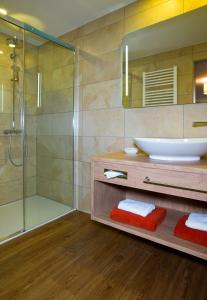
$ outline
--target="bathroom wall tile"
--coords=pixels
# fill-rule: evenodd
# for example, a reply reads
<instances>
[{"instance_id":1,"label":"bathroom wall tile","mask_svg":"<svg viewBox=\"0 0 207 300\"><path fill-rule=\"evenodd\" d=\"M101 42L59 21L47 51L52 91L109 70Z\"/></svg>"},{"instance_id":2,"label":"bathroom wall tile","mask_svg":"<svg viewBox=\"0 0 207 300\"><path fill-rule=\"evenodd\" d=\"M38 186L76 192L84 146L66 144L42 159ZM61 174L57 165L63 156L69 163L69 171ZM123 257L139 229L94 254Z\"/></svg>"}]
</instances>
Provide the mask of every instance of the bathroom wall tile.
<instances>
[{"instance_id":1,"label":"bathroom wall tile","mask_svg":"<svg viewBox=\"0 0 207 300\"><path fill-rule=\"evenodd\" d=\"M26 197L30 197L36 195L37 191L36 190L36 176L34 177L26 177L24 180L24 196Z\"/></svg>"},{"instance_id":2,"label":"bathroom wall tile","mask_svg":"<svg viewBox=\"0 0 207 300\"><path fill-rule=\"evenodd\" d=\"M29 73L30 72L25 72L24 75L24 92L27 94L32 94L37 95L37 85L38 79L37 74Z\"/></svg>"},{"instance_id":3,"label":"bathroom wall tile","mask_svg":"<svg viewBox=\"0 0 207 300\"><path fill-rule=\"evenodd\" d=\"M49 158L44 156L38 156L37 159L37 176L43 177L48 179L61 181L71 183L73 182L73 161L53 158Z\"/></svg>"},{"instance_id":4,"label":"bathroom wall tile","mask_svg":"<svg viewBox=\"0 0 207 300\"><path fill-rule=\"evenodd\" d=\"M109 110L104 110L84 111L83 114L83 136L108 136L119 137L123 136L124 132L124 113L123 109L111 109Z\"/></svg>"},{"instance_id":5,"label":"bathroom wall tile","mask_svg":"<svg viewBox=\"0 0 207 300\"><path fill-rule=\"evenodd\" d=\"M4 183L0 183L0 191L1 189L0 198L0 205L1 205L18 200L23 198L23 186L22 181L16 180L12 181L11 181Z\"/></svg>"},{"instance_id":6,"label":"bathroom wall tile","mask_svg":"<svg viewBox=\"0 0 207 300\"><path fill-rule=\"evenodd\" d=\"M27 115L35 115L37 112L37 95L35 94L26 94L26 92L24 96L25 104L25 111Z\"/></svg>"},{"instance_id":7,"label":"bathroom wall tile","mask_svg":"<svg viewBox=\"0 0 207 300\"><path fill-rule=\"evenodd\" d=\"M51 183L52 187L52 192L51 199L60 202L69 206L72 207L74 206L73 191L73 185L60 181L54 181L54 179Z\"/></svg>"},{"instance_id":8,"label":"bathroom wall tile","mask_svg":"<svg viewBox=\"0 0 207 300\"><path fill-rule=\"evenodd\" d=\"M54 70L54 68L63 67L67 65L73 65L74 63L74 52L69 50L70 49L65 49L65 48L61 46L55 45L53 48L53 54L52 61L53 59L52 66Z\"/></svg>"},{"instance_id":9,"label":"bathroom wall tile","mask_svg":"<svg viewBox=\"0 0 207 300\"><path fill-rule=\"evenodd\" d=\"M83 86L82 98L82 102L81 109L84 110L102 109L107 108L122 107L122 100L121 87L122 83L121 79L116 79L118 80L112 80Z\"/></svg>"},{"instance_id":10,"label":"bathroom wall tile","mask_svg":"<svg viewBox=\"0 0 207 300\"><path fill-rule=\"evenodd\" d=\"M52 114L50 115L51 121L51 131L52 135L73 135L73 113L71 112L67 112L69 113L60 113Z\"/></svg>"},{"instance_id":11,"label":"bathroom wall tile","mask_svg":"<svg viewBox=\"0 0 207 300\"><path fill-rule=\"evenodd\" d=\"M53 71L52 82L52 90L57 90L69 88L72 88L74 84L74 66L72 65L66 65L66 66L59 68L58 68Z\"/></svg>"},{"instance_id":12,"label":"bathroom wall tile","mask_svg":"<svg viewBox=\"0 0 207 300\"><path fill-rule=\"evenodd\" d=\"M124 8L122 8L120 9L115 11L102 17L97 19L93 21L88 23L80 28L79 37L81 36L85 36L93 32L101 29L114 23L116 23L124 18Z\"/></svg>"},{"instance_id":13,"label":"bathroom wall tile","mask_svg":"<svg viewBox=\"0 0 207 300\"><path fill-rule=\"evenodd\" d=\"M78 162L78 168L80 176L79 176L78 180L78 184L84 187L86 187L90 188L91 184L91 163L85 162Z\"/></svg>"},{"instance_id":14,"label":"bathroom wall tile","mask_svg":"<svg viewBox=\"0 0 207 300\"><path fill-rule=\"evenodd\" d=\"M83 162L91 162L91 159L93 155L104 153L121 151L124 147L124 138L122 137L118 138L114 137L79 137L79 160Z\"/></svg>"},{"instance_id":15,"label":"bathroom wall tile","mask_svg":"<svg viewBox=\"0 0 207 300\"><path fill-rule=\"evenodd\" d=\"M153 24L173 17L179 15L183 13L183 1L181 0L170 0L162 3L161 4L147 10L145 10L135 15L129 17L125 19L125 32L130 32Z\"/></svg>"},{"instance_id":16,"label":"bathroom wall tile","mask_svg":"<svg viewBox=\"0 0 207 300\"><path fill-rule=\"evenodd\" d=\"M0 183L8 182L16 180L21 180L23 175L23 168L21 167L16 168L16 167L11 164L10 161L6 160L1 160L0 163Z\"/></svg>"},{"instance_id":17,"label":"bathroom wall tile","mask_svg":"<svg viewBox=\"0 0 207 300\"><path fill-rule=\"evenodd\" d=\"M152 9L154 9L154 7L162 4L168 1L169 0L152 0L150 1L141 0L137 1L133 2L135 3L129 4L129 5L125 7L125 17L128 17L139 13L145 10Z\"/></svg>"},{"instance_id":18,"label":"bathroom wall tile","mask_svg":"<svg viewBox=\"0 0 207 300\"><path fill-rule=\"evenodd\" d=\"M26 134L29 136L36 136L37 130L37 120L36 115L26 115L25 118L25 124Z\"/></svg>"},{"instance_id":19,"label":"bathroom wall tile","mask_svg":"<svg viewBox=\"0 0 207 300\"><path fill-rule=\"evenodd\" d=\"M203 6L207 5L207 0L184 0L184 12L187 12Z\"/></svg>"},{"instance_id":20,"label":"bathroom wall tile","mask_svg":"<svg viewBox=\"0 0 207 300\"><path fill-rule=\"evenodd\" d=\"M125 112L125 137L162 137L181 138L183 135L183 107L181 104L180 106L176 105L176 106L155 107L146 109L145 108L139 109L127 109Z\"/></svg>"},{"instance_id":21,"label":"bathroom wall tile","mask_svg":"<svg viewBox=\"0 0 207 300\"><path fill-rule=\"evenodd\" d=\"M51 180L44 177L41 177L38 173L37 180L37 194L44 197L51 199L52 199L53 193L52 188L52 184Z\"/></svg>"},{"instance_id":22,"label":"bathroom wall tile","mask_svg":"<svg viewBox=\"0 0 207 300\"><path fill-rule=\"evenodd\" d=\"M34 157L29 157L31 158L27 158L24 163L24 175L27 177L35 177L36 175L36 157L32 158Z\"/></svg>"},{"instance_id":23,"label":"bathroom wall tile","mask_svg":"<svg viewBox=\"0 0 207 300\"><path fill-rule=\"evenodd\" d=\"M52 119L51 115L47 114L48 115L41 115L37 116L37 134L38 136L43 135L51 135L52 133Z\"/></svg>"},{"instance_id":24,"label":"bathroom wall tile","mask_svg":"<svg viewBox=\"0 0 207 300\"><path fill-rule=\"evenodd\" d=\"M207 131L206 127L195 127L197 128L192 127L192 123L196 121L202 121L206 122L207 120L207 105L206 103L204 104L196 104L186 105L184 107L184 137L188 138L191 137L207 137Z\"/></svg>"},{"instance_id":25,"label":"bathroom wall tile","mask_svg":"<svg viewBox=\"0 0 207 300\"><path fill-rule=\"evenodd\" d=\"M193 84L194 86L193 74L189 75L184 75L182 76L178 75L178 94L181 95L191 94L191 100L193 97Z\"/></svg>"},{"instance_id":26,"label":"bathroom wall tile","mask_svg":"<svg viewBox=\"0 0 207 300\"><path fill-rule=\"evenodd\" d=\"M81 84L87 84L116 79L121 78L121 69L120 58L121 60L120 54L121 56L120 50L118 50L103 55L97 56L87 55L87 57L85 57L84 61L80 63L81 70L82 74Z\"/></svg>"},{"instance_id":27,"label":"bathroom wall tile","mask_svg":"<svg viewBox=\"0 0 207 300\"><path fill-rule=\"evenodd\" d=\"M53 113L66 112L73 111L73 88L68 88L70 89L64 89L53 91L48 91L42 94L42 106L39 112L43 114Z\"/></svg>"},{"instance_id":28,"label":"bathroom wall tile","mask_svg":"<svg viewBox=\"0 0 207 300\"><path fill-rule=\"evenodd\" d=\"M206 52L207 50L207 42L203 43L201 43L193 46L192 49L193 47L193 53L202 52ZM206 2L207 4L207 1Z\"/></svg>"},{"instance_id":29,"label":"bathroom wall tile","mask_svg":"<svg viewBox=\"0 0 207 300\"><path fill-rule=\"evenodd\" d=\"M62 136L56 135L50 136L43 135L45 136L38 136L37 139L37 147L38 155L49 157L64 159L73 159L73 138L72 136L68 136L66 135Z\"/></svg>"},{"instance_id":30,"label":"bathroom wall tile","mask_svg":"<svg viewBox=\"0 0 207 300\"><path fill-rule=\"evenodd\" d=\"M114 51L120 47L123 35L123 24L124 26L123 20L113 24L105 27L103 29L97 30L90 34L85 37L84 44L84 48L82 49L90 54L95 55L100 55L105 53Z\"/></svg>"},{"instance_id":31,"label":"bathroom wall tile","mask_svg":"<svg viewBox=\"0 0 207 300\"><path fill-rule=\"evenodd\" d=\"M83 186L78 186L77 191L77 196L76 196L78 200L78 210L85 212L90 213L91 209L91 195L90 188L82 187Z\"/></svg>"},{"instance_id":32,"label":"bathroom wall tile","mask_svg":"<svg viewBox=\"0 0 207 300\"><path fill-rule=\"evenodd\" d=\"M11 126L12 116L11 114L1 113L0 116L0 133L3 133L4 130L10 128Z\"/></svg>"}]
</instances>

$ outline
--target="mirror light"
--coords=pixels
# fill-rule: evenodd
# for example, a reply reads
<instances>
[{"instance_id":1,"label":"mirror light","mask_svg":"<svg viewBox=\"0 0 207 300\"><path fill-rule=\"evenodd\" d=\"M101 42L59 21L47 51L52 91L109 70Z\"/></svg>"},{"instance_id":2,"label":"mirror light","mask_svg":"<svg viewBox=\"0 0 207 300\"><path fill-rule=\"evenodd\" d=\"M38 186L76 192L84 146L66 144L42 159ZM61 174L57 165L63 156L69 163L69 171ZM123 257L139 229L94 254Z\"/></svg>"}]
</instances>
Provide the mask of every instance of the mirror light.
<instances>
[{"instance_id":1,"label":"mirror light","mask_svg":"<svg viewBox=\"0 0 207 300\"><path fill-rule=\"evenodd\" d=\"M3 54L5 53L1 50L0 51L0 55Z\"/></svg>"},{"instance_id":2,"label":"mirror light","mask_svg":"<svg viewBox=\"0 0 207 300\"><path fill-rule=\"evenodd\" d=\"M206 95L207 95L207 82L204 82L203 87L203 94Z\"/></svg>"},{"instance_id":3,"label":"mirror light","mask_svg":"<svg viewBox=\"0 0 207 300\"><path fill-rule=\"evenodd\" d=\"M126 45L125 50L125 66L126 70L125 68L126 78L125 77L126 84L126 88L125 93L126 91L126 96L128 96L128 45Z\"/></svg>"},{"instance_id":4,"label":"mirror light","mask_svg":"<svg viewBox=\"0 0 207 300\"><path fill-rule=\"evenodd\" d=\"M5 15L7 15L7 10L3 8L0 8L0 14Z\"/></svg>"}]
</instances>

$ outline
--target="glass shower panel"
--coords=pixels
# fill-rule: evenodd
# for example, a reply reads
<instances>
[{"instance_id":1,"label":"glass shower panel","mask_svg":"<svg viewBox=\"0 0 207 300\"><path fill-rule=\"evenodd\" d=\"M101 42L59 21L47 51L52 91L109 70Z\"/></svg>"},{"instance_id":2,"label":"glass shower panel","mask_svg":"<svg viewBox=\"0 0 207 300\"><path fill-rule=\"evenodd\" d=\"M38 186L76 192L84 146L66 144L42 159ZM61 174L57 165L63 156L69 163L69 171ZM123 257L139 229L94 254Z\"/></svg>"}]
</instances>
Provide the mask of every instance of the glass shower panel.
<instances>
[{"instance_id":1,"label":"glass shower panel","mask_svg":"<svg viewBox=\"0 0 207 300\"><path fill-rule=\"evenodd\" d=\"M0 191L0 241L7 239L23 231L24 229L24 224L23 189L23 82L24 60L24 49L23 38L24 34L23 30L16 26L9 23L4 20L0 19Z\"/></svg>"},{"instance_id":2,"label":"glass shower panel","mask_svg":"<svg viewBox=\"0 0 207 300\"><path fill-rule=\"evenodd\" d=\"M67 213L73 209L73 101L74 67L74 52L55 43L47 40L33 33L25 32L25 73L24 77L25 83L24 93L25 105L25 148L26 148L24 160L24 191L25 213L25 223L26 229L30 229Z\"/></svg>"}]
</instances>

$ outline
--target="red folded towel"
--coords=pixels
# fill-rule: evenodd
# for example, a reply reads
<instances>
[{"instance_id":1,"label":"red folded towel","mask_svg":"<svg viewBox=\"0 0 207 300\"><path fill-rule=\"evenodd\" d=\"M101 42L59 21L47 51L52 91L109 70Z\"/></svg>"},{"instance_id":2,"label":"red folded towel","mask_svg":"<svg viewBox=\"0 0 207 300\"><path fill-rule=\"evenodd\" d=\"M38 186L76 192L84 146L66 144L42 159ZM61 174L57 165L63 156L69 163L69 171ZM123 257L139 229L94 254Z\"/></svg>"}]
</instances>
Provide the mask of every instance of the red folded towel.
<instances>
[{"instance_id":1,"label":"red folded towel","mask_svg":"<svg viewBox=\"0 0 207 300\"><path fill-rule=\"evenodd\" d=\"M166 215L166 209L162 208L157 208L148 215L149 216L143 217L138 215L124 210L119 209L116 207L112 209L110 217L114 220L120 222L125 223L146 229L151 231L155 231L158 225L162 222Z\"/></svg>"},{"instance_id":2,"label":"red folded towel","mask_svg":"<svg viewBox=\"0 0 207 300\"><path fill-rule=\"evenodd\" d=\"M198 230L196 229L190 228L185 225L186 220L187 220L189 215L185 215L181 217L175 227L174 231L174 235L180 238L191 241L192 242L206 246L207 246L207 231Z\"/></svg>"}]
</instances>

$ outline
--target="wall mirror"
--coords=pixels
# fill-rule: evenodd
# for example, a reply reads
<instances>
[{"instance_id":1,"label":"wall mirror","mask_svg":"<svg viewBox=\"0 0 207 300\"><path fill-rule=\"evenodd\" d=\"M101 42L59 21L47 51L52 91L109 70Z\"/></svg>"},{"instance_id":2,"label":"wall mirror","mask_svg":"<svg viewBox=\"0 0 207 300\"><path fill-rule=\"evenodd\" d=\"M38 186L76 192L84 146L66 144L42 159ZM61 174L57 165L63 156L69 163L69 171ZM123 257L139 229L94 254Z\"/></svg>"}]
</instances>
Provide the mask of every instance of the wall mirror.
<instances>
[{"instance_id":1,"label":"wall mirror","mask_svg":"<svg viewBox=\"0 0 207 300\"><path fill-rule=\"evenodd\" d=\"M182 104L203 103L207 102L207 20L207 7L199 9L136 31L128 34L124 38L122 45L123 49L123 106L127 108Z\"/></svg>"}]
</instances>

